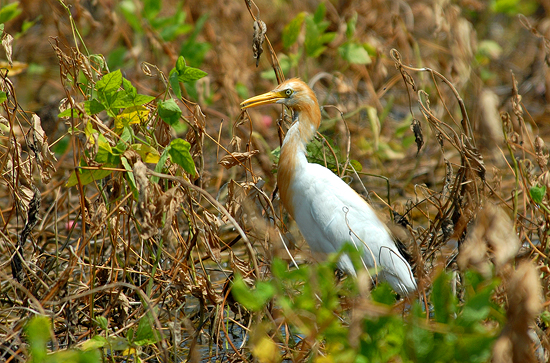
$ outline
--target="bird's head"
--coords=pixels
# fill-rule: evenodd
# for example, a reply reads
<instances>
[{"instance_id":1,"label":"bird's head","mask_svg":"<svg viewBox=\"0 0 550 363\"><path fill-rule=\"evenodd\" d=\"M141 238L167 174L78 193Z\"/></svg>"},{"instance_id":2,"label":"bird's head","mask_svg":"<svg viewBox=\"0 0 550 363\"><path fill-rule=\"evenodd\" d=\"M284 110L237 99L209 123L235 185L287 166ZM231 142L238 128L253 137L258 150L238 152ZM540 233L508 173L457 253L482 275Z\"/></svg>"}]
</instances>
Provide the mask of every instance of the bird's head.
<instances>
[{"instance_id":1,"label":"bird's head","mask_svg":"<svg viewBox=\"0 0 550 363\"><path fill-rule=\"evenodd\" d=\"M246 100L241 103L241 108L244 109L269 104L283 104L296 111L306 110L309 108L314 108L319 109L318 101L314 93L308 85L299 79L293 78L282 83L273 90L264 94L253 97Z\"/></svg>"}]
</instances>

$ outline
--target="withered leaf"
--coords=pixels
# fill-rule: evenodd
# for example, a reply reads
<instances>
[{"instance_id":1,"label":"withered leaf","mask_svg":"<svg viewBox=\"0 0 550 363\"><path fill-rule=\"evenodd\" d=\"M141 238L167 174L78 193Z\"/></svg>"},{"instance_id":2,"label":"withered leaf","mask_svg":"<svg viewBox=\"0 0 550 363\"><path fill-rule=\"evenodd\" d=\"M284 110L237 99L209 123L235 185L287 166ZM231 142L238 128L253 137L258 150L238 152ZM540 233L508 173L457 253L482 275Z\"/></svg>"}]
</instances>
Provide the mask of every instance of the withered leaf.
<instances>
[{"instance_id":1,"label":"withered leaf","mask_svg":"<svg viewBox=\"0 0 550 363\"><path fill-rule=\"evenodd\" d=\"M549 154L546 150L544 140L539 136L538 135L535 139L535 152L538 164L541 169L541 170L546 171L547 169L548 162L549 158Z\"/></svg>"},{"instance_id":2,"label":"withered leaf","mask_svg":"<svg viewBox=\"0 0 550 363\"><path fill-rule=\"evenodd\" d=\"M33 123L33 136L35 156L40 173L41 179L43 183L47 183L50 181L52 174L56 171L55 164L57 160L54 154L50 151L46 135L41 126L41 119L35 114L32 115Z\"/></svg>"},{"instance_id":3,"label":"withered leaf","mask_svg":"<svg viewBox=\"0 0 550 363\"><path fill-rule=\"evenodd\" d=\"M258 67L261 54L263 53L263 43L265 39L265 35L267 30L266 24L262 21L258 19L254 22L253 29L254 27L253 43L252 47L253 51L253 56L256 60L256 67Z\"/></svg>"},{"instance_id":4,"label":"withered leaf","mask_svg":"<svg viewBox=\"0 0 550 363\"><path fill-rule=\"evenodd\" d=\"M4 126L9 129L10 125L9 126L9 122L4 116L0 115L0 124ZM4 135L4 131L0 128L0 134L3 135Z\"/></svg>"},{"instance_id":5,"label":"withered leaf","mask_svg":"<svg viewBox=\"0 0 550 363\"><path fill-rule=\"evenodd\" d=\"M204 237L206 247L206 251L209 257L215 262L220 263L221 261L221 250L217 235L213 231L210 227L206 227L204 232L205 238Z\"/></svg>"},{"instance_id":6,"label":"withered leaf","mask_svg":"<svg viewBox=\"0 0 550 363\"><path fill-rule=\"evenodd\" d=\"M230 252L230 265L234 273L239 273L243 276L250 276L253 272L253 271L247 263L243 260L242 260L235 255L231 249Z\"/></svg>"},{"instance_id":7,"label":"withered leaf","mask_svg":"<svg viewBox=\"0 0 550 363\"><path fill-rule=\"evenodd\" d=\"M417 156L420 151L424 143L423 138L422 130L420 121L417 119L413 119L411 123L411 129L413 132L415 137L415 141L417 146Z\"/></svg>"},{"instance_id":8,"label":"withered leaf","mask_svg":"<svg viewBox=\"0 0 550 363\"><path fill-rule=\"evenodd\" d=\"M206 117L204 113L202 111L199 105L197 104L194 109L193 114L193 119L195 123L195 125L199 128L202 133L204 133L206 124Z\"/></svg>"},{"instance_id":9,"label":"withered leaf","mask_svg":"<svg viewBox=\"0 0 550 363\"><path fill-rule=\"evenodd\" d=\"M2 36L2 45L5 51L8 62L9 62L10 66L13 64L12 57L13 52L12 49L12 45L14 38L9 34L5 32L4 32Z\"/></svg>"},{"instance_id":10,"label":"withered leaf","mask_svg":"<svg viewBox=\"0 0 550 363\"><path fill-rule=\"evenodd\" d=\"M76 60L78 65L81 70L85 75L87 79L92 80L93 80L93 76L91 67L89 59L84 54L80 53L79 52Z\"/></svg>"},{"instance_id":11,"label":"withered leaf","mask_svg":"<svg viewBox=\"0 0 550 363\"><path fill-rule=\"evenodd\" d=\"M240 152L241 148L241 138L235 135L234 135L231 140L230 143L231 150L235 151Z\"/></svg>"},{"instance_id":12,"label":"withered leaf","mask_svg":"<svg viewBox=\"0 0 550 363\"><path fill-rule=\"evenodd\" d=\"M108 212L105 204L101 198L97 198L93 204L91 203L86 203L86 207L87 221L91 226L90 231L91 235L94 236L100 233L104 229ZM86 200L88 202L87 197Z\"/></svg>"},{"instance_id":13,"label":"withered leaf","mask_svg":"<svg viewBox=\"0 0 550 363\"><path fill-rule=\"evenodd\" d=\"M211 284L206 278L199 274L195 274L193 279L192 279L188 270L181 269L178 275L178 281L186 291L188 291L194 296L201 300L205 304L212 304L216 305L221 303L223 299L214 289Z\"/></svg>"},{"instance_id":14,"label":"withered leaf","mask_svg":"<svg viewBox=\"0 0 550 363\"><path fill-rule=\"evenodd\" d=\"M259 150L252 150L254 151L244 152L235 152L225 156L220 159L219 164L228 169L236 165L239 165L245 162L253 156L259 153Z\"/></svg>"},{"instance_id":15,"label":"withered leaf","mask_svg":"<svg viewBox=\"0 0 550 363\"><path fill-rule=\"evenodd\" d=\"M173 220L177 217L177 213L179 212L180 205L184 199L184 194L180 187L176 186L171 188L160 196L158 205L159 205L163 208L157 208L158 219L162 224L162 217L165 213L164 224L162 231L162 235L164 240L168 241L171 237L171 228Z\"/></svg>"}]
</instances>

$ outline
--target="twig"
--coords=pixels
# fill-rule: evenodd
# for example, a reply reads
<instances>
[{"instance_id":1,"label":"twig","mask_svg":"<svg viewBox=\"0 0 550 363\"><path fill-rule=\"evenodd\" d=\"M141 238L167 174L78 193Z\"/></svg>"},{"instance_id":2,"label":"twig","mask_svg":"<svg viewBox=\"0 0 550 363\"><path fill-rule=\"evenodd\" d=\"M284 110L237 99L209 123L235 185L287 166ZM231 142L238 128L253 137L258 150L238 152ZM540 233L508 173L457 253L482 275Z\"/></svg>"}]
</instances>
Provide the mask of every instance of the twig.
<instances>
[{"instance_id":1,"label":"twig","mask_svg":"<svg viewBox=\"0 0 550 363\"><path fill-rule=\"evenodd\" d=\"M198 192L204 196L213 205L228 218L228 219L235 228L243 240L248 250L257 278L260 278L260 273L258 265L257 266L256 256L251 243L245 233L240 226L223 205L220 204L211 194L207 192L203 189L195 185L180 177L159 173L153 171L147 168L147 174L160 178L171 180L179 183L183 186L194 190Z\"/></svg>"}]
</instances>

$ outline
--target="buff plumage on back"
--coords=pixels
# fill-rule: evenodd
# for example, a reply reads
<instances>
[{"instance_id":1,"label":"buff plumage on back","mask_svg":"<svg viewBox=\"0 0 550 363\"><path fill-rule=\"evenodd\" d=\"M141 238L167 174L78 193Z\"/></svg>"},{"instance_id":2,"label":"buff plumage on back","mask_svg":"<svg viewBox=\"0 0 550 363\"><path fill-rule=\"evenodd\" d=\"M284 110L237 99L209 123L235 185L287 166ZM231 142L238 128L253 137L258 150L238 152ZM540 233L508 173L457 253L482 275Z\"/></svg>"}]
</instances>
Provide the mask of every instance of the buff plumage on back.
<instances>
[{"instance_id":1,"label":"buff plumage on back","mask_svg":"<svg viewBox=\"0 0 550 363\"><path fill-rule=\"evenodd\" d=\"M347 242L353 243L362 253L362 260L365 268L374 268L379 277L389 282L396 292L407 295L416 290L416 284L410 266L401 255L384 225L378 218L370 206L342 180L329 170L320 165L309 163L306 158L306 146L311 140L320 125L321 115L317 98L311 89L301 80L294 78L283 83L272 91L246 100L240 105L245 108L274 103L283 104L292 109L295 121L286 134L281 150L277 179L283 206L296 221L302 234L314 252L335 253ZM355 270L348 256L343 256L339 263L341 268L354 276Z\"/></svg>"}]
</instances>

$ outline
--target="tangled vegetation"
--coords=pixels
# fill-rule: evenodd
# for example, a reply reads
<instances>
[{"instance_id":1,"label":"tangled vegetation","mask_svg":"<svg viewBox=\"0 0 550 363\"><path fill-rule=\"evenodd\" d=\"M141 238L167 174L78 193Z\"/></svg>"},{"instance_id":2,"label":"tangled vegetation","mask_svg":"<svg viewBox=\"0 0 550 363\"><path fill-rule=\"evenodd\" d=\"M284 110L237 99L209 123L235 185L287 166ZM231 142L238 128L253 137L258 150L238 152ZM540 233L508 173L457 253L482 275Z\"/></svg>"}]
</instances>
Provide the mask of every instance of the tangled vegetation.
<instances>
[{"instance_id":1,"label":"tangled vegetation","mask_svg":"<svg viewBox=\"0 0 550 363\"><path fill-rule=\"evenodd\" d=\"M0 60L0 360L9 362L114 361L405 362L545 362L549 359L550 196L548 108L550 37L550 5L545 1L418 1L232 2L202 1L200 5L182 0L46 1L21 0L0 2L0 22L4 60ZM406 246L419 288L416 296L400 300L385 283L373 285L365 270L354 279L341 275L336 268L337 255L318 262L279 202L275 175L281 142L292 118L288 110L272 108L241 112L240 101L298 75L314 89L322 106L323 122L315 140L308 147L309 160L327 166L348 182L386 217L390 230ZM359 258L352 248L343 249L354 261Z\"/></svg>"}]
</instances>

